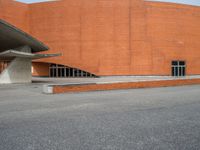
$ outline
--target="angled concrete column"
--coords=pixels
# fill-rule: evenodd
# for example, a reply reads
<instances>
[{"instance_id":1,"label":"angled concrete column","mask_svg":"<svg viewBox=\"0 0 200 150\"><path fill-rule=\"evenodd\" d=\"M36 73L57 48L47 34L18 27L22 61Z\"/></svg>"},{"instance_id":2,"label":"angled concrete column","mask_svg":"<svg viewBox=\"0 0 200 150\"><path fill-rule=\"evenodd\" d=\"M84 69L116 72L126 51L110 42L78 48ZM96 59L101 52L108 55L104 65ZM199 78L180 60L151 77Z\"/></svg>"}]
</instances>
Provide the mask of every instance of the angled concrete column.
<instances>
[{"instance_id":1,"label":"angled concrete column","mask_svg":"<svg viewBox=\"0 0 200 150\"><path fill-rule=\"evenodd\" d=\"M18 48L15 48L15 50L22 52L31 53L31 48L30 47L26 45L27 46L22 46Z\"/></svg>"},{"instance_id":2,"label":"angled concrete column","mask_svg":"<svg viewBox=\"0 0 200 150\"><path fill-rule=\"evenodd\" d=\"M14 59L9 65L0 75L0 83L6 84L9 83L30 83L31 81L31 76L32 78L31 71L31 59L29 58L22 58L18 57Z\"/></svg>"},{"instance_id":3,"label":"angled concrete column","mask_svg":"<svg viewBox=\"0 0 200 150\"><path fill-rule=\"evenodd\" d=\"M31 60L58 56L62 55L60 54L38 54L37 52L45 51L49 49L48 47L41 42L36 39L28 34L10 24L0 19L0 49L0 60L4 61L5 60L10 62L9 66L3 70L3 71L0 75L0 84L3 83L3 84L10 83L26 83L31 82Z\"/></svg>"}]
</instances>

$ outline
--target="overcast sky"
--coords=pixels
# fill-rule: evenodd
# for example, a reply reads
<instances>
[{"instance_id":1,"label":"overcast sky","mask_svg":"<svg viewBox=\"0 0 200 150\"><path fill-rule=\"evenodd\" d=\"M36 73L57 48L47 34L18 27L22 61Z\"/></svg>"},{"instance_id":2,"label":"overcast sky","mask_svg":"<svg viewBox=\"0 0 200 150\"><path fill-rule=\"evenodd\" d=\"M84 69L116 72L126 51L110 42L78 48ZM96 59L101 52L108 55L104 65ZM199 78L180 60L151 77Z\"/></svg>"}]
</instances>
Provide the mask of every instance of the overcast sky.
<instances>
[{"instance_id":1,"label":"overcast sky","mask_svg":"<svg viewBox=\"0 0 200 150\"><path fill-rule=\"evenodd\" d=\"M153 0L156 1L170 2L181 3L193 5L197 5L200 6L200 0ZM52 1L50 0L15 0L17 1L26 2L27 3L31 3L45 1Z\"/></svg>"}]
</instances>

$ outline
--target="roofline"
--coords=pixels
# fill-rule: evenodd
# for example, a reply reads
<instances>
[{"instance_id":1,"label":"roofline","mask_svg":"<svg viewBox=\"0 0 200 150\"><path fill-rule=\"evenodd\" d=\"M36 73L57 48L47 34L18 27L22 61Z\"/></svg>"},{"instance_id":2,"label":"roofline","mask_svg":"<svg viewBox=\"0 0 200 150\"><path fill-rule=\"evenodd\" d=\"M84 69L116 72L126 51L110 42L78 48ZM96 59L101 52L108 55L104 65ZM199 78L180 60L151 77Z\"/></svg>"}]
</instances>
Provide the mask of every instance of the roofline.
<instances>
[{"instance_id":1,"label":"roofline","mask_svg":"<svg viewBox=\"0 0 200 150\"><path fill-rule=\"evenodd\" d=\"M192 7L196 8L200 8L200 6L196 5L182 3L172 2L168 2L159 0L153 1L155 0L144 0L145 2L150 3L154 3L167 4L173 6L187 7L193 8Z\"/></svg>"},{"instance_id":2,"label":"roofline","mask_svg":"<svg viewBox=\"0 0 200 150\"><path fill-rule=\"evenodd\" d=\"M32 2L22 2L17 0L13 0L16 2L28 5L36 4L40 3L44 3L55 2L62 1L60 0L48 0L44 1Z\"/></svg>"}]
</instances>

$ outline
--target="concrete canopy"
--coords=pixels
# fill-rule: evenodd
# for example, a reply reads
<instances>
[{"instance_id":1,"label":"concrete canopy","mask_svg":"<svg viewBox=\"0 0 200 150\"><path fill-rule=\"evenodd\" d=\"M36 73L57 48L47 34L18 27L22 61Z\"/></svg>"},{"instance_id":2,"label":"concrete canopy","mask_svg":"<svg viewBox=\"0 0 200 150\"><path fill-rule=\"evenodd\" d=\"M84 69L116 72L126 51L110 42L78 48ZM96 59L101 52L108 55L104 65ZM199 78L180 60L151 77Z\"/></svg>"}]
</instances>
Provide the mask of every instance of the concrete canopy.
<instances>
[{"instance_id":1,"label":"concrete canopy","mask_svg":"<svg viewBox=\"0 0 200 150\"><path fill-rule=\"evenodd\" d=\"M37 54L22 52L14 50L8 50L0 53L0 58L6 58L7 60L11 58L18 57L24 58L37 59L52 57L59 56L62 54Z\"/></svg>"},{"instance_id":2,"label":"concrete canopy","mask_svg":"<svg viewBox=\"0 0 200 150\"><path fill-rule=\"evenodd\" d=\"M22 46L27 45L31 48L32 52L38 52L48 50L49 48L41 42L34 38L28 34L19 29L8 23L0 19L0 52L10 49L14 49Z\"/></svg>"},{"instance_id":3,"label":"concrete canopy","mask_svg":"<svg viewBox=\"0 0 200 150\"><path fill-rule=\"evenodd\" d=\"M32 74L31 73L31 63L32 59L37 59L50 57L59 56L62 54L39 54L34 52L38 52L48 50L48 47L41 42L26 33L21 30L2 20L0 20L0 63L2 63L3 64L1 69L0 78L0 84L15 83L30 83L31 81ZM4 61L10 61L5 66Z\"/></svg>"}]
</instances>

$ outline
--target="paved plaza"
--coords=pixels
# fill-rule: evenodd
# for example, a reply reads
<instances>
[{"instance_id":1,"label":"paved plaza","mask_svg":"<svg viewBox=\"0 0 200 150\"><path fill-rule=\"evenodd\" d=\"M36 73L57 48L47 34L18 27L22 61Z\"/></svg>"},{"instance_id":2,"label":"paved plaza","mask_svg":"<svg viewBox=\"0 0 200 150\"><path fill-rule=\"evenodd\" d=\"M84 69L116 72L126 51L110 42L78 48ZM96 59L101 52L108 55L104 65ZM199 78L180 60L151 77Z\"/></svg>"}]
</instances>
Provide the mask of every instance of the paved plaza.
<instances>
[{"instance_id":1,"label":"paved plaza","mask_svg":"<svg viewBox=\"0 0 200 150\"><path fill-rule=\"evenodd\" d=\"M0 85L0 150L195 150L200 149L200 85L162 88L124 90L77 93L50 95L42 94L42 86L44 82L37 80L32 84L20 85L21 84L7 85Z\"/></svg>"}]
</instances>

